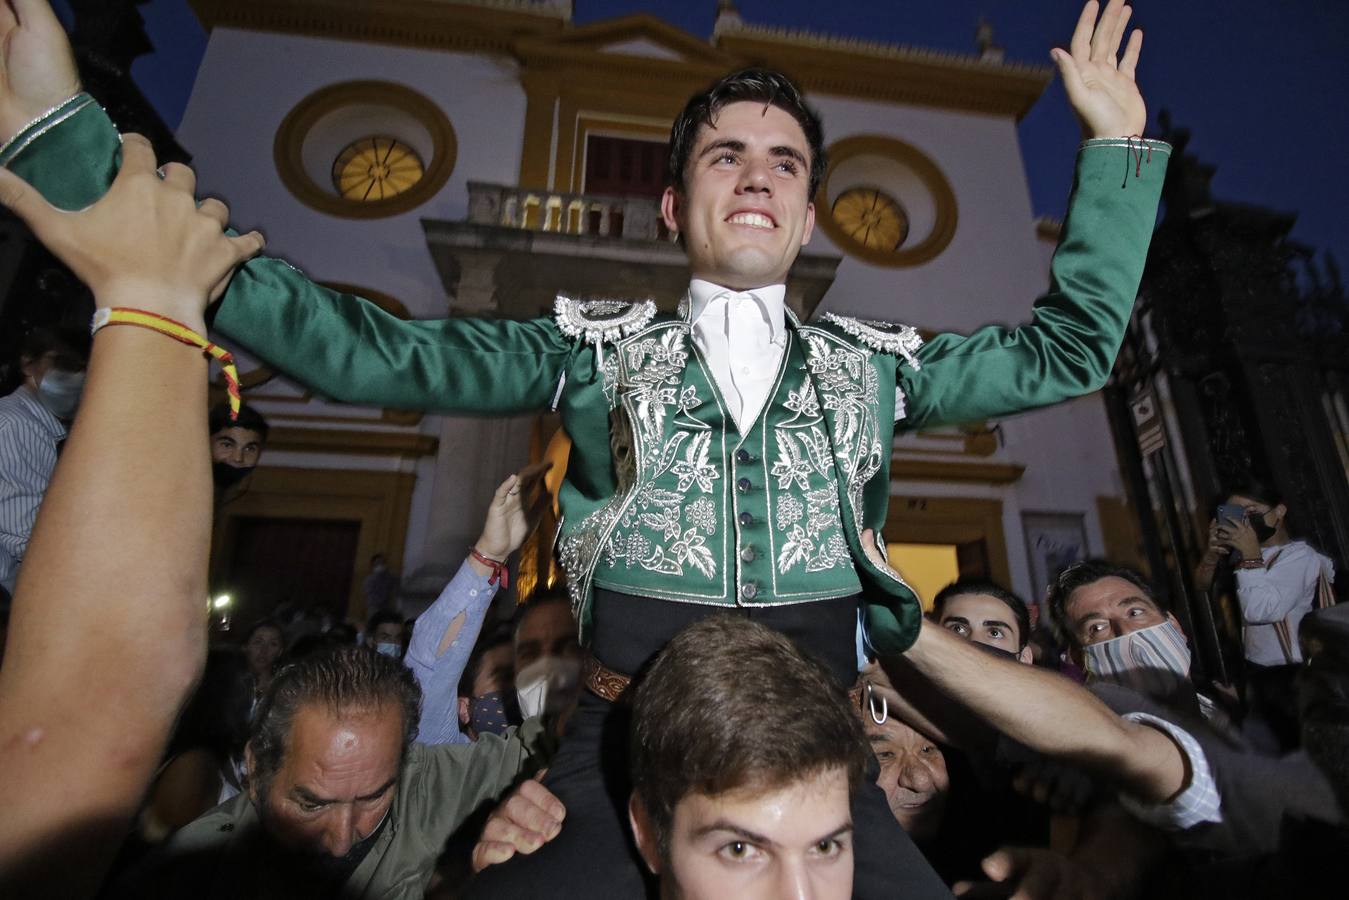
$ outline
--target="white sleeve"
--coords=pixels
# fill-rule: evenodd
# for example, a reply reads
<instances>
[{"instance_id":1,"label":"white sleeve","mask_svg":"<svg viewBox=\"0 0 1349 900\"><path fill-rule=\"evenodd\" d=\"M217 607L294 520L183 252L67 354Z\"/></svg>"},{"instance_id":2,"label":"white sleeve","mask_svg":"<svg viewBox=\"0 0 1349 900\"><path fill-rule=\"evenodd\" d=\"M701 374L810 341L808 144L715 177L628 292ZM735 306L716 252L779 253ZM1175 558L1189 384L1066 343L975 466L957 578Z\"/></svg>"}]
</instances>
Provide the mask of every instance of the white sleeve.
<instances>
[{"instance_id":1,"label":"white sleeve","mask_svg":"<svg viewBox=\"0 0 1349 900\"><path fill-rule=\"evenodd\" d=\"M1121 805L1134 816L1145 823L1167 831L1182 831L1204 823L1218 823L1222 821L1221 796L1202 748L1188 732L1171 722L1142 712L1131 712L1121 716L1126 720L1151 726L1165 733L1175 742L1187 759L1190 776L1188 784L1177 796L1168 802L1157 804L1145 804L1127 795L1120 795Z\"/></svg>"}]
</instances>

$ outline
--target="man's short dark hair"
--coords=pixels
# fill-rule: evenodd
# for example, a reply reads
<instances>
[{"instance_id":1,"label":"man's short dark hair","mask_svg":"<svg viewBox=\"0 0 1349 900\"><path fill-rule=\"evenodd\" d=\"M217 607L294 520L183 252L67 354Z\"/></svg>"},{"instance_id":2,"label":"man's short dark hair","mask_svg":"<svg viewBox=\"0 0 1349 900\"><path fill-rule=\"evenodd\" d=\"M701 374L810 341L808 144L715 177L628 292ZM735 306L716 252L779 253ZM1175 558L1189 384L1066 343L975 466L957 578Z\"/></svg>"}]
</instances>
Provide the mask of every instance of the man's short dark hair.
<instances>
[{"instance_id":1,"label":"man's short dark hair","mask_svg":"<svg viewBox=\"0 0 1349 900\"><path fill-rule=\"evenodd\" d=\"M372 647L338 646L311 655L279 670L256 709L249 744L254 759L250 775L261 799L266 796L271 780L283 761L296 714L305 704L320 704L337 717L353 711L373 710L384 704L395 704L402 709L404 755L416 737L420 715L422 692L412 672L400 660L377 653Z\"/></svg>"},{"instance_id":2,"label":"man's short dark hair","mask_svg":"<svg viewBox=\"0 0 1349 900\"><path fill-rule=\"evenodd\" d=\"M513 646L513 629L510 623L502 623L482 631L472 651L459 682L459 697L472 698L473 686L482 667L483 660L486 654L502 646Z\"/></svg>"},{"instance_id":3,"label":"man's short dark hair","mask_svg":"<svg viewBox=\"0 0 1349 900\"><path fill-rule=\"evenodd\" d=\"M1058 640L1071 646L1079 646L1080 642L1068 618L1066 607L1069 599L1076 590L1109 577L1117 577L1131 583L1164 614L1168 610L1156 589L1147 578L1134 569L1099 559L1090 559L1073 563L1062 570L1050 586L1048 596L1050 623Z\"/></svg>"},{"instance_id":4,"label":"man's short dark hair","mask_svg":"<svg viewBox=\"0 0 1349 900\"><path fill-rule=\"evenodd\" d=\"M860 786L870 753L859 716L850 704L845 690L822 664L806 655L781 633L747 620L717 614L685 629L660 653L637 685L631 741L632 784L651 821L663 856L668 854L675 805L688 794L716 796L744 788L772 790L833 769L845 770L851 790Z\"/></svg>"},{"instance_id":5,"label":"man's short dark hair","mask_svg":"<svg viewBox=\"0 0 1349 900\"><path fill-rule=\"evenodd\" d=\"M263 443L267 440L269 429L267 421L255 408L247 404L241 406L237 420L231 420L229 402L222 401L211 408L208 415L209 434L213 435L222 430L235 427L256 432Z\"/></svg>"},{"instance_id":6,"label":"man's short dark hair","mask_svg":"<svg viewBox=\"0 0 1349 900\"><path fill-rule=\"evenodd\" d=\"M991 581L975 579L961 579L943 588L935 597L933 603L933 612L935 620L940 624L943 608L949 599L960 596L975 595L985 595L992 596L1006 605L1012 613L1018 632L1018 650L1024 649L1030 637L1030 613L1027 604L1013 593Z\"/></svg>"},{"instance_id":7,"label":"man's short dark hair","mask_svg":"<svg viewBox=\"0 0 1349 900\"><path fill-rule=\"evenodd\" d=\"M755 102L777 107L789 113L799 124L806 138L810 154L809 200L813 198L822 180L827 163L821 117L805 101L800 90L787 76L773 70L749 68L725 76L700 93L693 96L673 123L670 140L667 176L670 186L682 194L685 189L688 162L696 145L699 133L704 125L715 125L718 113L726 105L741 101Z\"/></svg>"},{"instance_id":8,"label":"man's short dark hair","mask_svg":"<svg viewBox=\"0 0 1349 900\"><path fill-rule=\"evenodd\" d=\"M88 329L71 326L38 326L27 332L20 345L20 358L32 361L38 360L49 353L56 353L58 366L64 368L84 368L88 361L92 338Z\"/></svg>"},{"instance_id":9,"label":"man's short dark hair","mask_svg":"<svg viewBox=\"0 0 1349 900\"><path fill-rule=\"evenodd\" d=\"M375 611L368 619L365 631L367 638L381 625L388 624L396 624L400 629L405 627L405 620L398 612L385 609Z\"/></svg>"}]
</instances>

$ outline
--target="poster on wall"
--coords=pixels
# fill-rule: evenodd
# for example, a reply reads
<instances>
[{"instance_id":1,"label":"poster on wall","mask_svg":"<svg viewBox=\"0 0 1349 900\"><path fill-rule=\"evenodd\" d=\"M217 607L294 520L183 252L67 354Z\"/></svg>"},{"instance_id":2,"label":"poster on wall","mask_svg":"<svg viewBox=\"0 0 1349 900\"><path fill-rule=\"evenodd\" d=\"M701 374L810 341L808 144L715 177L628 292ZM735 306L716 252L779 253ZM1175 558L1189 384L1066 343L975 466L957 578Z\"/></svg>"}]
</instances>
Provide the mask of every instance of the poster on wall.
<instances>
[{"instance_id":1,"label":"poster on wall","mask_svg":"<svg viewBox=\"0 0 1349 900\"><path fill-rule=\"evenodd\" d=\"M1035 592L1034 602L1043 610L1049 582L1066 566L1089 556L1084 513L1022 512L1022 523L1026 544L1032 585Z\"/></svg>"}]
</instances>

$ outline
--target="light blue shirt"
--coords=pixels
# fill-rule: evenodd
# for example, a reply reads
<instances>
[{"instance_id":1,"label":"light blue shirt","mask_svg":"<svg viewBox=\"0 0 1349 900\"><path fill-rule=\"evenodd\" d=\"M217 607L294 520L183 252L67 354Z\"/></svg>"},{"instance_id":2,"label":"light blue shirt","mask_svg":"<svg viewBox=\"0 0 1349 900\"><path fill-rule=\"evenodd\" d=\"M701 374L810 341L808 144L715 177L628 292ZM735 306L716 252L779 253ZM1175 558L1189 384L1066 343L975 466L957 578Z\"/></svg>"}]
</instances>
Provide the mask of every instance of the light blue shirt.
<instances>
[{"instance_id":1,"label":"light blue shirt","mask_svg":"<svg viewBox=\"0 0 1349 900\"><path fill-rule=\"evenodd\" d=\"M427 744L469 743L470 739L459 730L457 689L498 586L488 583L490 576L479 575L466 560L434 603L417 618L404 662L413 672L424 693L417 742ZM447 629L461 613L465 617L455 638L442 654L437 652Z\"/></svg>"},{"instance_id":2,"label":"light blue shirt","mask_svg":"<svg viewBox=\"0 0 1349 900\"><path fill-rule=\"evenodd\" d=\"M0 585L12 593L38 511L57 462L57 446L68 434L65 425L45 407L26 385L0 399Z\"/></svg>"}]
</instances>

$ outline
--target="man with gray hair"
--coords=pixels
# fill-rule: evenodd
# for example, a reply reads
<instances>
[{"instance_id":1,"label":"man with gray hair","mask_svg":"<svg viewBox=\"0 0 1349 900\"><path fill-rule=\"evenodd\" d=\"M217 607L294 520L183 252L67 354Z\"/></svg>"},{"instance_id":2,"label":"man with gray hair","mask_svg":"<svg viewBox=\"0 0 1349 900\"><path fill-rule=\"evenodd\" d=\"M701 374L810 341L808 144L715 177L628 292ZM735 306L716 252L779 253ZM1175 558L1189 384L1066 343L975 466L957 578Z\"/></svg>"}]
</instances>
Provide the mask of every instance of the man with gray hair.
<instances>
[{"instance_id":1,"label":"man with gray hair","mask_svg":"<svg viewBox=\"0 0 1349 900\"><path fill-rule=\"evenodd\" d=\"M541 728L532 720L503 738L488 733L472 744L415 744L422 695L413 673L398 661L366 647L340 647L305 659L278 673L258 709L246 753L249 790L184 827L124 885L126 896L287 898L353 896L372 898L421 897L428 885L444 842L475 808L505 790L536 761Z\"/></svg>"}]
</instances>

